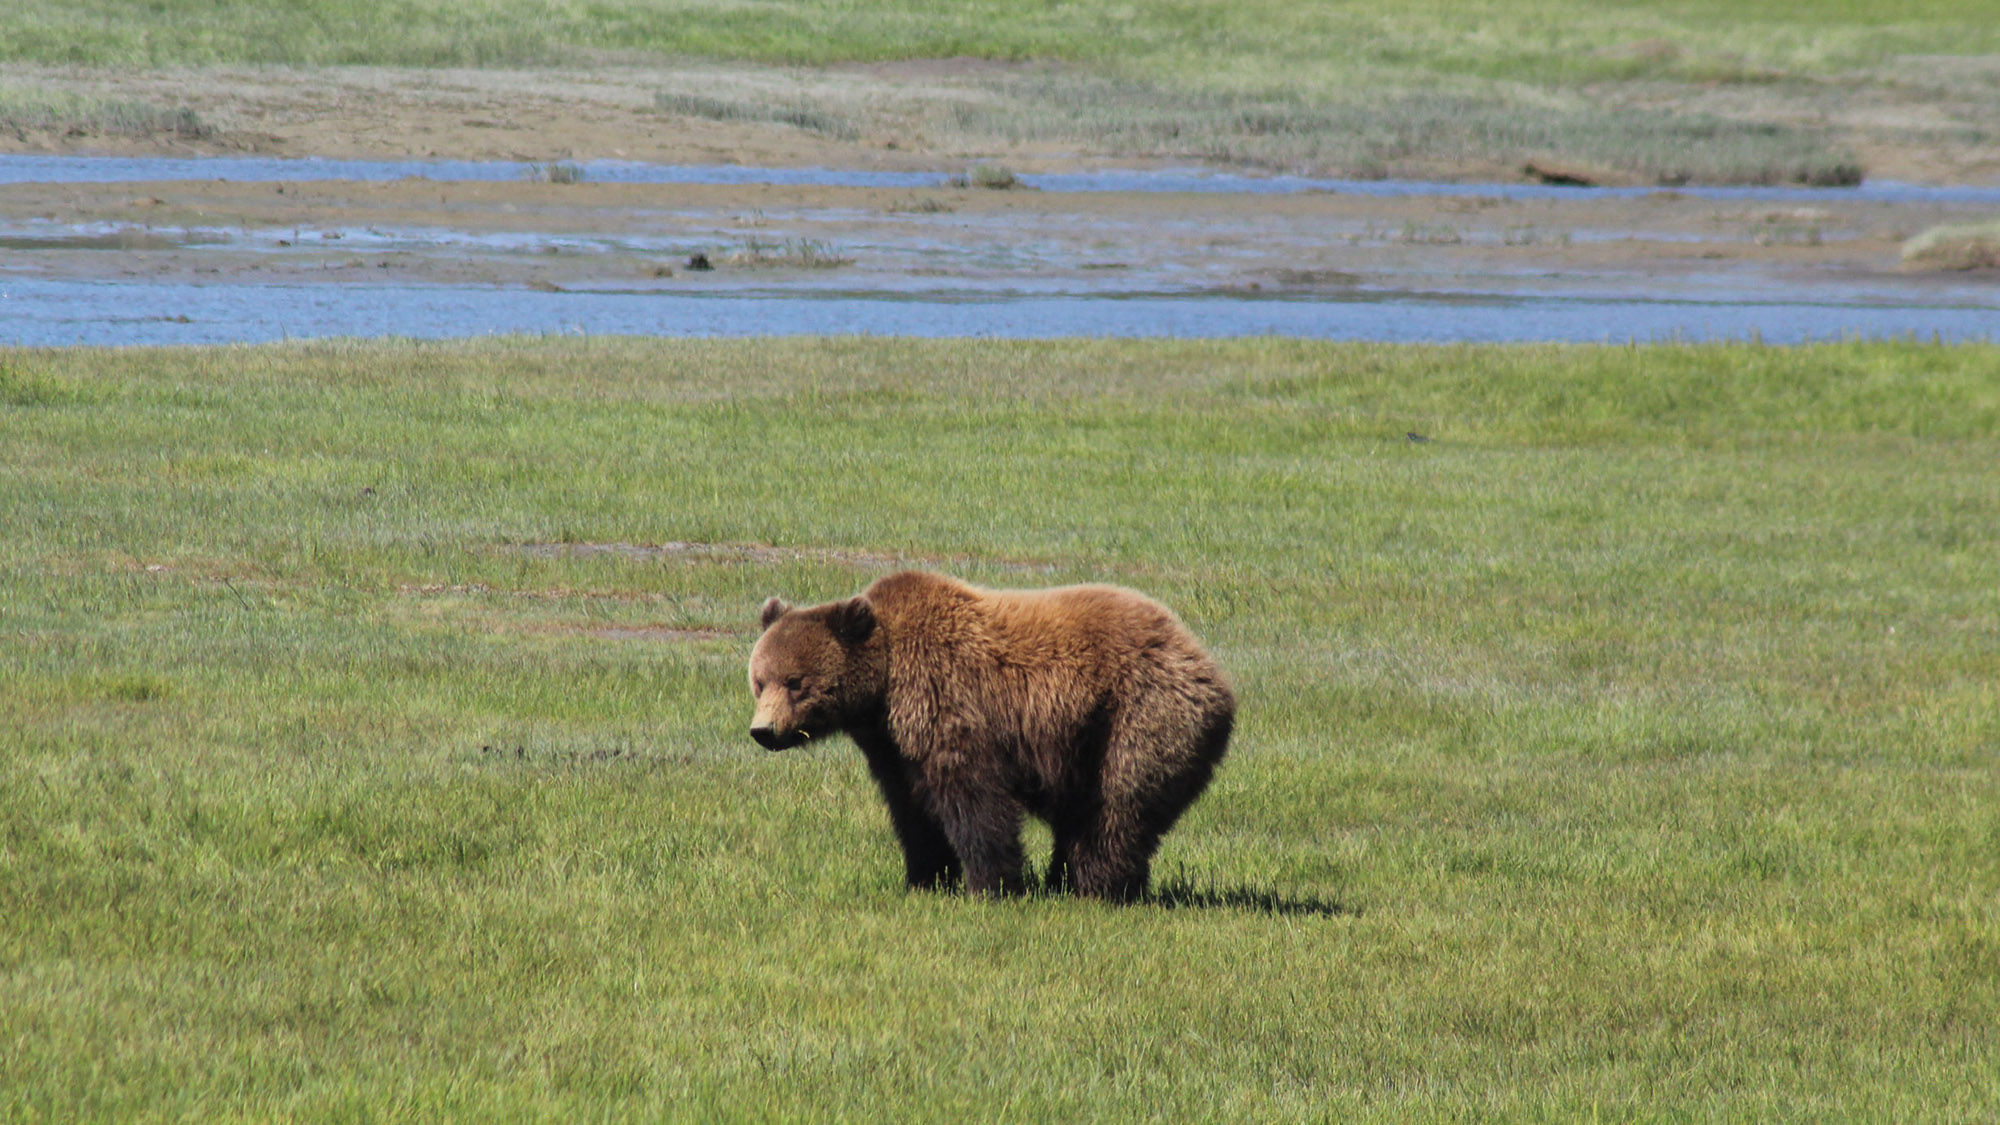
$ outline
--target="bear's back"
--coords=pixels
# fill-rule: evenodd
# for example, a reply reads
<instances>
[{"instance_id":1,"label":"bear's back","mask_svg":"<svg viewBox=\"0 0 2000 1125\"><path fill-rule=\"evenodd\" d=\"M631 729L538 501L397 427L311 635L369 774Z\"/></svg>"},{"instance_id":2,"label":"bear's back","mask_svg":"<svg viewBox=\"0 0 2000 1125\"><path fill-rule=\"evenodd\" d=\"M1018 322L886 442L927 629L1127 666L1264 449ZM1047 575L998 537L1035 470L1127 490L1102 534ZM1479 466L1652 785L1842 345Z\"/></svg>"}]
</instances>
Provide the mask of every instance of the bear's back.
<instances>
[{"instance_id":1,"label":"bear's back","mask_svg":"<svg viewBox=\"0 0 2000 1125\"><path fill-rule=\"evenodd\" d=\"M874 583L865 595L888 626L893 644L923 648L938 656L948 649L964 657L989 658L1015 667L1041 668L1094 678L1122 674L1131 660L1148 654L1207 661L1206 653L1176 616L1163 605L1135 591L1118 586L1095 584L1024 590L990 590L940 575L912 571L890 575Z\"/></svg>"}]
</instances>

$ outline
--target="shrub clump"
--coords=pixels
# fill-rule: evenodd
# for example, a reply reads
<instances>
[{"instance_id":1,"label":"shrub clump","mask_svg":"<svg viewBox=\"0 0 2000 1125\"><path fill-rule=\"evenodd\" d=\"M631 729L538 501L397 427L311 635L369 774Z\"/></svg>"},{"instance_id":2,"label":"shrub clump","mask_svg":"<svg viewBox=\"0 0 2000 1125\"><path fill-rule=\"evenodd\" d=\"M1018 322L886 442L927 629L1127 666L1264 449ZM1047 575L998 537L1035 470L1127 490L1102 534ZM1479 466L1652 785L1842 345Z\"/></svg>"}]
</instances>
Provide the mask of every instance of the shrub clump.
<instances>
[{"instance_id":1,"label":"shrub clump","mask_svg":"<svg viewBox=\"0 0 2000 1125\"><path fill-rule=\"evenodd\" d=\"M851 265L854 259L842 254L830 243L809 239L788 239L777 243L752 240L728 258L728 264L741 268L831 269Z\"/></svg>"},{"instance_id":2,"label":"shrub clump","mask_svg":"<svg viewBox=\"0 0 2000 1125\"><path fill-rule=\"evenodd\" d=\"M966 172L949 177L948 185L961 188L976 188L996 190L1008 190L1024 186L1012 170L1002 165L978 164Z\"/></svg>"},{"instance_id":3,"label":"shrub clump","mask_svg":"<svg viewBox=\"0 0 2000 1125\"><path fill-rule=\"evenodd\" d=\"M568 162L550 162L552 163L530 165L526 174L528 179L533 183L574 184L583 182L586 178L586 171L581 165Z\"/></svg>"}]
</instances>

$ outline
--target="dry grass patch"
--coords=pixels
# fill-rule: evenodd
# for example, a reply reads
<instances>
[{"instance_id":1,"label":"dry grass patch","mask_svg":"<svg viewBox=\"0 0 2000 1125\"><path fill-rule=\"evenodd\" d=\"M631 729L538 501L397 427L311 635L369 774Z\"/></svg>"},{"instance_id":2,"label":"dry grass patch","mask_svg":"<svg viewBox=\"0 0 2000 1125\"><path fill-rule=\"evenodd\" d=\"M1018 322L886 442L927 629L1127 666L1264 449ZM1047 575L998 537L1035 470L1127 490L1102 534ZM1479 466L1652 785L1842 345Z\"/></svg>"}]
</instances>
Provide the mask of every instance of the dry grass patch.
<instances>
[{"instance_id":1,"label":"dry grass patch","mask_svg":"<svg viewBox=\"0 0 2000 1125\"><path fill-rule=\"evenodd\" d=\"M822 240L802 238L791 238L780 241L767 242L753 239L721 260L726 264L737 268L756 269L831 269L853 265L854 258L843 254L832 244Z\"/></svg>"},{"instance_id":2,"label":"dry grass patch","mask_svg":"<svg viewBox=\"0 0 2000 1125\"><path fill-rule=\"evenodd\" d=\"M214 130L191 109L181 106L161 106L132 100L99 98L73 93L0 88L0 129L21 133L42 132L73 136L164 137L183 140L197 140L209 137Z\"/></svg>"},{"instance_id":3,"label":"dry grass patch","mask_svg":"<svg viewBox=\"0 0 2000 1125\"><path fill-rule=\"evenodd\" d=\"M1941 225L1924 231L1908 241L1902 250L1902 259L1906 267L1915 269L1946 270L2000 269L2000 219L1981 223Z\"/></svg>"}]
</instances>

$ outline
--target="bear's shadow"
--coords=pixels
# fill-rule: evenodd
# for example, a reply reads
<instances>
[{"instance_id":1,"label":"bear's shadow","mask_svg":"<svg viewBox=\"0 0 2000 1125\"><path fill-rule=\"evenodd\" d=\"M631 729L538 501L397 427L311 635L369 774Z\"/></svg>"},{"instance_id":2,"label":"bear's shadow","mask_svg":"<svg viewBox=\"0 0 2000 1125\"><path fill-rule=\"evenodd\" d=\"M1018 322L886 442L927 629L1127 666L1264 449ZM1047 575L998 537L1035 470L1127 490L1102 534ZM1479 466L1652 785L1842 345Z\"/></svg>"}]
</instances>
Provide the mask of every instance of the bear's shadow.
<instances>
[{"instance_id":1,"label":"bear's shadow","mask_svg":"<svg viewBox=\"0 0 2000 1125\"><path fill-rule=\"evenodd\" d=\"M1313 895L1291 896L1272 889L1242 885L1234 886L1198 885L1189 880L1173 878L1162 882L1139 902L1168 909L1225 909L1277 915L1332 918L1359 915L1359 909Z\"/></svg>"},{"instance_id":2,"label":"bear's shadow","mask_svg":"<svg viewBox=\"0 0 2000 1125\"><path fill-rule=\"evenodd\" d=\"M1245 885L1221 886L1196 880L1181 872L1160 880L1134 904L1170 909L1232 910L1284 916L1333 918L1360 916L1360 909L1314 895L1293 896L1271 889ZM1044 872L1031 863L1027 871L1030 893L1038 895L1065 895L1069 891L1050 885Z\"/></svg>"}]
</instances>

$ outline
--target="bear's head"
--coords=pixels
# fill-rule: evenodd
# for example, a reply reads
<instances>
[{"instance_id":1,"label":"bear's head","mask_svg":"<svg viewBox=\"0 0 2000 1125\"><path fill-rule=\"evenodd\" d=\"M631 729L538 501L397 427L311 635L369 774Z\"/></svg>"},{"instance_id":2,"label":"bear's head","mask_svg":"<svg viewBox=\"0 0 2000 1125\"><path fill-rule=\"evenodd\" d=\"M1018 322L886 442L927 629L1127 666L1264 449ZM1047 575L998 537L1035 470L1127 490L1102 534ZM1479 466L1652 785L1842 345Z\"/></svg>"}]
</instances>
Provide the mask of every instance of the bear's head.
<instances>
[{"instance_id":1,"label":"bear's head","mask_svg":"<svg viewBox=\"0 0 2000 1125\"><path fill-rule=\"evenodd\" d=\"M862 596L808 608L794 608L774 596L765 603L760 614L763 631L751 654L748 672L756 706L750 734L766 750L783 750L815 738L844 731L877 711L886 692L887 658L872 607Z\"/></svg>"}]
</instances>

